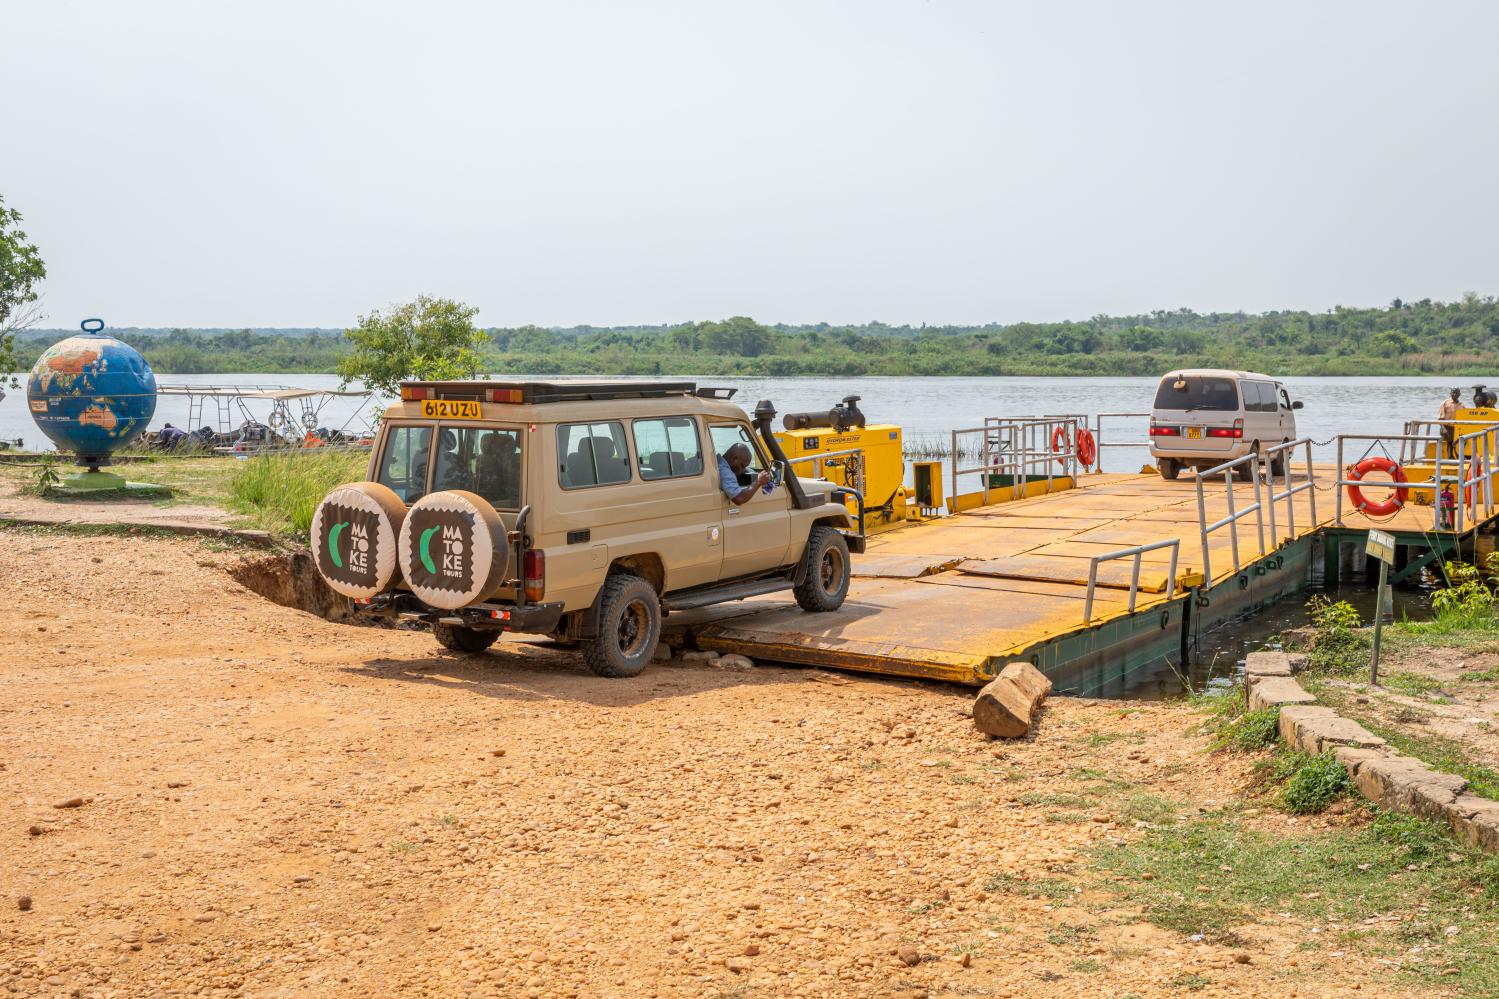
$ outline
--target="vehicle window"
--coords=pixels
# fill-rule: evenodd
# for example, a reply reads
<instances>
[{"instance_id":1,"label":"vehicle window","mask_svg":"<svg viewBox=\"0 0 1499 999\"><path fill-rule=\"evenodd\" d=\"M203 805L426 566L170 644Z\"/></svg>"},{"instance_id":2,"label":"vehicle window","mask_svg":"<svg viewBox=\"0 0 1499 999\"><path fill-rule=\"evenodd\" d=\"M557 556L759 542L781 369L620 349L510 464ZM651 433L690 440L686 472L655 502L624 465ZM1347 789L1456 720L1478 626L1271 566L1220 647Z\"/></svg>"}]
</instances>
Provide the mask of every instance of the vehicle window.
<instances>
[{"instance_id":1,"label":"vehicle window","mask_svg":"<svg viewBox=\"0 0 1499 999\"><path fill-rule=\"evenodd\" d=\"M756 474L765 467L762 457L752 436L742 425L735 424L710 427L714 456L713 460L716 465L718 459L732 446L737 443L744 443L749 447L752 457L749 471Z\"/></svg>"},{"instance_id":2,"label":"vehicle window","mask_svg":"<svg viewBox=\"0 0 1499 999\"><path fill-rule=\"evenodd\" d=\"M1279 390L1280 406L1288 411L1292 408L1287 391L1283 386Z\"/></svg>"},{"instance_id":3,"label":"vehicle window","mask_svg":"<svg viewBox=\"0 0 1499 999\"><path fill-rule=\"evenodd\" d=\"M687 416L661 419L635 420L632 427L640 476L645 480L698 475L703 471L702 451L695 421Z\"/></svg>"},{"instance_id":4,"label":"vehicle window","mask_svg":"<svg viewBox=\"0 0 1499 999\"><path fill-rule=\"evenodd\" d=\"M385 451L380 460L378 481L390 488L407 504L413 503L426 493L432 427L399 426L392 429L386 436Z\"/></svg>"},{"instance_id":5,"label":"vehicle window","mask_svg":"<svg viewBox=\"0 0 1499 999\"><path fill-rule=\"evenodd\" d=\"M434 483L442 489L464 489L477 493L499 509L518 509L520 496L521 456L519 429L444 428L441 439L446 441L449 434L454 435L452 450L439 450L434 475Z\"/></svg>"},{"instance_id":6,"label":"vehicle window","mask_svg":"<svg viewBox=\"0 0 1499 999\"><path fill-rule=\"evenodd\" d=\"M1245 382L1241 383L1244 394L1246 411L1257 412L1274 412L1276 408L1274 387L1270 384L1261 382Z\"/></svg>"},{"instance_id":7,"label":"vehicle window","mask_svg":"<svg viewBox=\"0 0 1499 999\"><path fill-rule=\"evenodd\" d=\"M1158 410L1197 411L1236 411L1239 407L1238 391L1233 378L1204 376L1189 376L1178 378L1169 376L1161 381L1153 407Z\"/></svg>"},{"instance_id":8,"label":"vehicle window","mask_svg":"<svg viewBox=\"0 0 1499 999\"><path fill-rule=\"evenodd\" d=\"M573 488L630 482L629 456L623 424L617 421L562 425L558 427L559 481L564 488Z\"/></svg>"}]
</instances>

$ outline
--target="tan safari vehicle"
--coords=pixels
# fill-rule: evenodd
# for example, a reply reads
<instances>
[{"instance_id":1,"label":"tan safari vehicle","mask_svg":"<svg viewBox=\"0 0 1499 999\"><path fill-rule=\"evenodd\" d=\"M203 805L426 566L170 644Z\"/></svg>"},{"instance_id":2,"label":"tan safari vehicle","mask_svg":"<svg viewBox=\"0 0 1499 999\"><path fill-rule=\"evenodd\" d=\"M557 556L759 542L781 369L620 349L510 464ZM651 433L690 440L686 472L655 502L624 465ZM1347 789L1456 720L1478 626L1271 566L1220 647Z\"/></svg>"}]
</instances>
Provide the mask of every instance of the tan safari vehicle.
<instances>
[{"instance_id":1,"label":"tan safari vehicle","mask_svg":"<svg viewBox=\"0 0 1499 999\"><path fill-rule=\"evenodd\" d=\"M794 477L769 427L776 410L765 400L751 417L730 401L734 391L669 381L537 382L404 382L400 402L385 410L365 481L338 486L319 505L311 528L314 559L323 578L362 612L428 622L441 645L458 651L482 652L507 631L541 634L580 644L591 670L604 677L634 677L652 657L667 613L786 590L810 613L841 607L850 582L850 552L864 550L862 496L842 486ZM733 456L744 469L720 461Z\"/></svg>"}]
</instances>

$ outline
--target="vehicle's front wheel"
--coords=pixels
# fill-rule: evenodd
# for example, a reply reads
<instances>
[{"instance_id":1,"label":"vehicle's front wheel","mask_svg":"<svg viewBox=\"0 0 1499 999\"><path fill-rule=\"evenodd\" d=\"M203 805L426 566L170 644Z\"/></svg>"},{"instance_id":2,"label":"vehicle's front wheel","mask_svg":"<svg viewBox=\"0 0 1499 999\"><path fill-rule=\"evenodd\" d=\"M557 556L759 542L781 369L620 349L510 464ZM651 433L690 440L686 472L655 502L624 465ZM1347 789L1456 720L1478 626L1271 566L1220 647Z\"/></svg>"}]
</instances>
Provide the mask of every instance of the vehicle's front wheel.
<instances>
[{"instance_id":1,"label":"vehicle's front wheel","mask_svg":"<svg viewBox=\"0 0 1499 999\"><path fill-rule=\"evenodd\" d=\"M838 531L825 525L817 525L810 532L801 570L802 581L794 587L795 598L803 610L810 612L830 612L838 609L846 599L851 573L850 557L846 541Z\"/></svg>"},{"instance_id":2,"label":"vehicle's front wheel","mask_svg":"<svg viewBox=\"0 0 1499 999\"><path fill-rule=\"evenodd\" d=\"M1157 466L1161 476L1165 480L1171 481L1176 479L1179 473L1181 466L1177 461L1167 458L1158 459Z\"/></svg>"},{"instance_id":3,"label":"vehicle's front wheel","mask_svg":"<svg viewBox=\"0 0 1499 999\"><path fill-rule=\"evenodd\" d=\"M592 672L602 677L625 678L637 676L650 661L659 639L661 630L661 607L659 598L651 584L640 577L626 574L613 574L606 579L599 596L598 637L582 642L582 654Z\"/></svg>"},{"instance_id":4,"label":"vehicle's front wheel","mask_svg":"<svg viewBox=\"0 0 1499 999\"><path fill-rule=\"evenodd\" d=\"M485 651L497 641L501 634L499 630L483 630L439 622L433 625L433 635L442 646L453 651L469 653L476 653Z\"/></svg>"}]
</instances>

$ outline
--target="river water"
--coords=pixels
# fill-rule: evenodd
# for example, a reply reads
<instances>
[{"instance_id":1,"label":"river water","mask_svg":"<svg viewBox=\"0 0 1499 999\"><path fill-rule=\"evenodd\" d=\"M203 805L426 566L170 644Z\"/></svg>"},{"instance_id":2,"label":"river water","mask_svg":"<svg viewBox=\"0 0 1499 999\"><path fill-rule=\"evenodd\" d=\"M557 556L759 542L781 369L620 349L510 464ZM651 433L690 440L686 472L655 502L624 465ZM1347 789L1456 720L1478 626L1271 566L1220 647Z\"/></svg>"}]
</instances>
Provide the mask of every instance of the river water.
<instances>
[{"instance_id":1,"label":"river water","mask_svg":"<svg viewBox=\"0 0 1499 999\"><path fill-rule=\"evenodd\" d=\"M868 421L902 425L908 443L939 439L952 430L983 425L983 417L1057 413L1144 412L1150 407L1158 379L1135 377L969 377L733 378L710 376L694 379L701 385L736 387L735 400L751 410L758 399L771 399L779 412L828 409L846 395L858 395ZM1284 379L1293 398L1306 404L1297 414L1299 433L1324 442L1337 433L1399 433L1406 418L1432 418L1454 379L1420 375L1394 378L1314 377ZM228 385L255 387L337 388L337 375L161 375L158 380L163 385ZM23 438L29 448L49 447L27 412L23 385L0 400L0 438ZM186 428L189 412L185 397L161 396L151 426L157 429L167 421ZM1107 471L1135 470L1149 457L1143 443L1136 449L1109 449L1103 458ZM1106 421L1105 440L1145 441L1145 419ZM322 425L338 427L355 415L356 402L334 398L322 412ZM249 401L249 410L263 421L269 413L269 402ZM1318 449L1318 459L1333 459L1331 448ZM1464 399L1472 394L1464 384Z\"/></svg>"}]
</instances>

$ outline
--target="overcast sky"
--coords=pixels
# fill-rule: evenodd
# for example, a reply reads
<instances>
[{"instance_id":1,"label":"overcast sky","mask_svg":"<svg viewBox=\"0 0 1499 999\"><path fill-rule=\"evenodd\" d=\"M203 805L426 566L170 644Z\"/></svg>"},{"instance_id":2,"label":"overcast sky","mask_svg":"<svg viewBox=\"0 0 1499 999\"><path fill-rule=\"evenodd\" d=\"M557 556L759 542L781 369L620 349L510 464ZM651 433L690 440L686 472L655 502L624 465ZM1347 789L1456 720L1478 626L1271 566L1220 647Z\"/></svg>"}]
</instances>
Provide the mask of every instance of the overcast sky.
<instances>
[{"instance_id":1,"label":"overcast sky","mask_svg":"<svg viewBox=\"0 0 1499 999\"><path fill-rule=\"evenodd\" d=\"M345 326L370 309L426 292L475 304L485 325L659 323L747 314L768 322L978 323L1060 319L1178 307L1258 311L1499 292L1499 2L1202 3L794 2L234 2L0 0L1 198L21 212L48 265L47 327L98 314L117 326Z\"/></svg>"}]
</instances>

